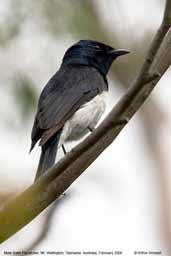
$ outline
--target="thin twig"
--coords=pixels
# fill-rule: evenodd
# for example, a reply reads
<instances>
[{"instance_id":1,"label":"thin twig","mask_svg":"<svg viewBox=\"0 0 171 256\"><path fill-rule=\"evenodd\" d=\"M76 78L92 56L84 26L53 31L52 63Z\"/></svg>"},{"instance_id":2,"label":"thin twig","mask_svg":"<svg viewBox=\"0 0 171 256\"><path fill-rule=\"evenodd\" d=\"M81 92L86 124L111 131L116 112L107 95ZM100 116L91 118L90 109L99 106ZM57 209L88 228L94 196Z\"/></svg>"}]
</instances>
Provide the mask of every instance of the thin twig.
<instances>
[{"instance_id":1,"label":"thin twig","mask_svg":"<svg viewBox=\"0 0 171 256\"><path fill-rule=\"evenodd\" d=\"M31 244L23 249L21 250L25 252L33 251L39 244L43 242L43 240L45 240L48 234L51 227L52 218L56 211L57 207L59 204L59 200L56 200L52 206L50 208L47 214L43 223L42 224L42 228L39 235L38 236Z\"/></svg>"}]
</instances>

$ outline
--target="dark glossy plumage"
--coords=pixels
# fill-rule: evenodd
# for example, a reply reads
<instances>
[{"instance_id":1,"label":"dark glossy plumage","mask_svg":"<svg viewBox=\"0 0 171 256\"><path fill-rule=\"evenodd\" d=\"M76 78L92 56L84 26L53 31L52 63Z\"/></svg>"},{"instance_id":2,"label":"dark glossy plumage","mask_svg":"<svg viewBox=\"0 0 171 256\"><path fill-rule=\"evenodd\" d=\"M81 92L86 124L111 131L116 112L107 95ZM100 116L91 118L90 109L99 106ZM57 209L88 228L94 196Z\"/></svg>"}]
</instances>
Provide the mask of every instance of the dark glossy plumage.
<instances>
[{"instance_id":1,"label":"dark glossy plumage","mask_svg":"<svg viewBox=\"0 0 171 256\"><path fill-rule=\"evenodd\" d=\"M70 117L85 103L90 100L98 94L105 90L107 91L107 84L104 80L103 76L100 74L96 68L84 66L71 66L69 65L64 68L63 67L52 77L43 90L40 96L39 100L37 113L35 119L34 125L32 131L32 140L34 145L41 137L40 145L42 145L47 142L48 139L61 128Z\"/></svg>"}]
</instances>

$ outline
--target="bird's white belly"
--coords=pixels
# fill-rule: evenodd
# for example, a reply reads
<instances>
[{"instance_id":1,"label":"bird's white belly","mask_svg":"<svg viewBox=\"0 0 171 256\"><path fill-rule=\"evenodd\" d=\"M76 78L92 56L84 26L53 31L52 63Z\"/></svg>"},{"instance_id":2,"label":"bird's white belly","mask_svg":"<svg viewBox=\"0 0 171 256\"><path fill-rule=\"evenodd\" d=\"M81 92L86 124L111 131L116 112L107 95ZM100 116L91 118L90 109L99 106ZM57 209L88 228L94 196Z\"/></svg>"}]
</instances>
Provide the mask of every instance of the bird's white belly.
<instances>
[{"instance_id":1,"label":"bird's white belly","mask_svg":"<svg viewBox=\"0 0 171 256\"><path fill-rule=\"evenodd\" d=\"M61 146L65 141L69 141L78 140L89 132L89 128L92 129L96 126L103 113L104 113L106 104L105 103L105 98L106 92L101 93L103 94L98 95L90 101L85 104L65 123L60 139L59 146Z\"/></svg>"}]
</instances>

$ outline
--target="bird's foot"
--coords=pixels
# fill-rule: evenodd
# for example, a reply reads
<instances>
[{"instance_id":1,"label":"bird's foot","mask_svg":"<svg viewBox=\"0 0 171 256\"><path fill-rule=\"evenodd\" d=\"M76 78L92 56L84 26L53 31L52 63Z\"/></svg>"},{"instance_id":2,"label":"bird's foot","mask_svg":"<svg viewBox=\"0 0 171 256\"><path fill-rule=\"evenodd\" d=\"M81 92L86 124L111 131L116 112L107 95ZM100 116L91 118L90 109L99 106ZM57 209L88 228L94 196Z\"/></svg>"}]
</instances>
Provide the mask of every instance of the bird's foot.
<instances>
[{"instance_id":1,"label":"bird's foot","mask_svg":"<svg viewBox=\"0 0 171 256\"><path fill-rule=\"evenodd\" d=\"M96 128L88 127L86 128L91 132L93 132L95 129Z\"/></svg>"},{"instance_id":2,"label":"bird's foot","mask_svg":"<svg viewBox=\"0 0 171 256\"><path fill-rule=\"evenodd\" d=\"M66 149L65 148L63 143L62 145L62 149L65 156L67 153Z\"/></svg>"}]
</instances>

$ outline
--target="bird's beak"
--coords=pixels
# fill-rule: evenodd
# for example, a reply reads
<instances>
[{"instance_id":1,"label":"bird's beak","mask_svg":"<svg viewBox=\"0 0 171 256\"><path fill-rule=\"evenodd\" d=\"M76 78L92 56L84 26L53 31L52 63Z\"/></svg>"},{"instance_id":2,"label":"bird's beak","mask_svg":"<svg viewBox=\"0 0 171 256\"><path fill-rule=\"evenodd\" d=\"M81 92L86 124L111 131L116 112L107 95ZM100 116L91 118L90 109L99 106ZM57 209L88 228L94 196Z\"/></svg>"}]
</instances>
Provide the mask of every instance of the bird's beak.
<instances>
[{"instance_id":1,"label":"bird's beak","mask_svg":"<svg viewBox=\"0 0 171 256\"><path fill-rule=\"evenodd\" d=\"M116 57L130 53L130 51L129 50L121 49L112 49L109 53L111 56Z\"/></svg>"}]
</instances>

